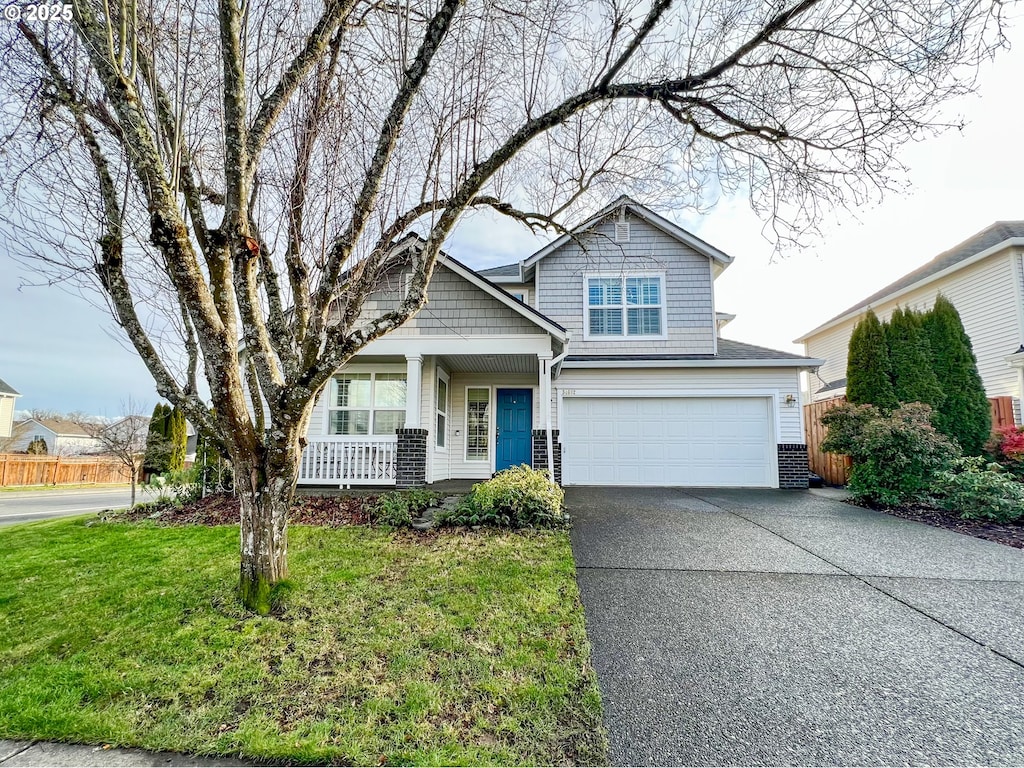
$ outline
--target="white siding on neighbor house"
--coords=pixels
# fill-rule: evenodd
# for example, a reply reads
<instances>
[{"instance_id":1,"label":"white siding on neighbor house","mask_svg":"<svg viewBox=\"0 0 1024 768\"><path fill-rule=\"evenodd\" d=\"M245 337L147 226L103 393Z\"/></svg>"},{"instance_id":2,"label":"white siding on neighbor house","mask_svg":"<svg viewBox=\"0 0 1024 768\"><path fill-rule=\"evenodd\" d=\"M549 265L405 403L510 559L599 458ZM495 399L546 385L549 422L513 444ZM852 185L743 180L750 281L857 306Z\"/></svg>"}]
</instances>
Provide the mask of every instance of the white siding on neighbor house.
<instances>
[{"instance_id":1,"label":"white siding on neighbor house","mask_svg":"<svg viewBox=\"0 0 1024 768\"><path fill-rule=\"evenodd\" d=\"M629 216L630 237L628 242L617 243L613 240L617 214L613 214L591 230L570 241L536 263L536 309L572 332L572 354L713 354L715 341L715 323L712 296L712 277L707 258L637 217ZM640 340L627 337L614 340L584 340L585 311L584 282L586 274L618 274L635 270L665 273L664 299L667 303L665 312L667 336L665 340Z\"/></svg>"},{"instance_id":2,"label":"white siding on neighbor house","mask_svg":"<svg viewBox=\"0 0 1024 768\"><path fill-rule=\"evenodd\" d=\"M428 302L418 314L400 327L390 332L387 338L448 335L476 335L545 334L544 330L530 320L439 263L428 287ZM395 269L382 278L381 288L369 297L363 308L362 318L371 318L396 308L401 300L403 288L403 271ZM413 343L409 351L416 351Z\"/></svg>"},{"instance_id":3,"label":"white siding on neighbor house","mask_svg":"<svg viewBox=\"0 0 1024 768\"><path fill-rule=\"evenodd\" d=\"M12 436L13 428L13 420L14 406L16 398L12 397L0 396L0 438L8 438Z\"/></svg>"},{"instance_id":4,"label":"white siding on neighbor house","mask_svg":"<svg viewBox=\"0 0 1024 768\"><path fill-rule=\"evenodd\" d=\"M1016 371L1007 365L1004 358L1016 351L1024 338L1020 326L1019 294L1020 272L1015 262L1020 256L1010 251L1004 251L899 297L876 304L872 308L881 321L888 320L897 306L925 311L932 306L938 293L945 295L957 309L972 343L982 381L989 397L1008 396L1020 398L1019 381ZM828 382L845 377L850 335L861 315L805 340L806 356L827 360L819 372L820 379L812 375L810 388L812 393ZM817 399L829 397L832 393L822 393Z\"/></svg>"},{"instance_id":5,"label":"white siding on neighbor house","mask_svg":"<svg viewBox=\"0 0 1024 768\"><path fill-rule=\"evenodd\" d=\"M726 397L740 395L746 392L770 392L775 394L778 405L775 432L778 443L805 443L800 403L798 370L789 368L739 369L658 369L575 369L565 370L554 383L555 393L559 390L641 390L652 394L698 392ZM786 405L786 395L794 395L794 405ZM553 414L554 426L558 428L557 412ZM553 410L557 410L557 398Z\"/></svg>"}]
</instances>

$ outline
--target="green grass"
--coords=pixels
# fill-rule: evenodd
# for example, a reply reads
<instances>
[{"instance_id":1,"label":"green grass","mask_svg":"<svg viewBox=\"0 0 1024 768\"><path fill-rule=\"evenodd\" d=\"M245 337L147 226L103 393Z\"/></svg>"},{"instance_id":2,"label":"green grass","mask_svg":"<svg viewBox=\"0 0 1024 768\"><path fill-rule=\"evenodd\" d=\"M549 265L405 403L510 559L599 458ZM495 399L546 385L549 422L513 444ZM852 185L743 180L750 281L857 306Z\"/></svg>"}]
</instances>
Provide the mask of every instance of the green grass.
<instances>
[{"instance_id":1,"label":"green grass","mask_svg":"<svg viewBox=\"0 0 1024 768\"><path fill-rule=\"evenodd\" d=\"M244 612L236 599L238 528L160 528L150 525L95 525L66 520L11 527L0 531L0 737L40 739L263 758L278 762L447 765L604 763L606 744L568 539L564 532L520 534L450 533L424 538L359 527L337 529L294 527L290 533L290 576L283 614L265 619Z\"/></svg>"}]
</instances>

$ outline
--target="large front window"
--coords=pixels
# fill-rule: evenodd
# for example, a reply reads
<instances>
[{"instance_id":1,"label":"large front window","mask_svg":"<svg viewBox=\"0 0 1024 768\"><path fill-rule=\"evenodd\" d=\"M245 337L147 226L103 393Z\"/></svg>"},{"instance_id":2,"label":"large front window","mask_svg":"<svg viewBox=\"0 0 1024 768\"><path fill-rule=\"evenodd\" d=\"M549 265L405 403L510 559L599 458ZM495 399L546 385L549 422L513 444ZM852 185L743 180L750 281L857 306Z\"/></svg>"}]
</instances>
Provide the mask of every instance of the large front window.
<instances>
[{"instance_id":1,"label":"large front window","mask_svg":"<svg viewBox=\"0 0 1024 768\"><path fill-rule=\"evenodd\" d=\"M342 435L392 435L405 423L406 391L406 377L404 373L344 373L333 378L329 410L329 434Z\"/></svg>"},{"instance_id":2,"label":"large front window","mask_svg":"<svg viewBox=\"0 0 1024 768\"><path fill-rule=\"evenodd\" d=\"M661 275L590 276L586 280L587 337L610 338L645 337L664 337L664 300L663 279Z\"/></svg>"}]
</instances>

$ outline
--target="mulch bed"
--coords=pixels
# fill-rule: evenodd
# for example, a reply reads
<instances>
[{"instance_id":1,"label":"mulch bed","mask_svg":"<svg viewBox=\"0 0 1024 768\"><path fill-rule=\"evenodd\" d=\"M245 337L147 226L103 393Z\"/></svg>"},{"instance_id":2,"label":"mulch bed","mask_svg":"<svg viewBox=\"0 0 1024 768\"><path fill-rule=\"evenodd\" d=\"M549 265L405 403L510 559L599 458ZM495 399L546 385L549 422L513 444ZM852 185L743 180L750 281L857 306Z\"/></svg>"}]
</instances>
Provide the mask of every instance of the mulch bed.
<instances>
[{"instance_id":1,"label":"mulch bed","mask_svg":"<svg viewBox=\"0 0 1024 768\"><path fill-rule=\"evenodd\" d=\"M904 507L888 508L865 505L864 506L898 517L954 531L963 534L999 543L1007 546L1024 549L1024 522L1010 523L1005 524L973 519L963 519L943 510L924 505L913 505Z\"/></svg>"},{"instance_id":2,"label":"mulch bed","mask_svg":"<svg viewBox=\"0 0 1024 768\"><path fill-rule=\"evenodd\" d=\"M155 509L149 506L111 515L105 519L128 522L149 519L168 525L204 525L208 526L237 524L240 517L240 506L238 498L228 494L213 494L192 504L179 506L170 503ZM334 497L296 496L288 519L291 524L311 525L331 527L368 524L370 520L365 508L377 498L372 496L352 497Z\"/></svg>"}]
</instances>

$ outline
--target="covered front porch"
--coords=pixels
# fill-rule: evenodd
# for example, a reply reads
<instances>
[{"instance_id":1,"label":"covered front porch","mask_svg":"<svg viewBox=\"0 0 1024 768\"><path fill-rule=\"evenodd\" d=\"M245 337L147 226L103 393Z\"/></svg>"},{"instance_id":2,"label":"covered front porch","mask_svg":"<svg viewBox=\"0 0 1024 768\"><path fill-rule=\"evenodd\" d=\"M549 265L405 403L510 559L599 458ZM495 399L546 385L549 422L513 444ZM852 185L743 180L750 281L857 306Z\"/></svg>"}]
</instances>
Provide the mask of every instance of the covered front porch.
<instances>
[{"instance_id":1,"label":"covered front porch","mask_svg":"<svg viewBox=\"0 0 1024 768\"><path fill-rule=\"evenodd\" d=\"M557 431L552 429L552 378L556 376L562 350L549 335L513 337L378 340L336 374L325 388L314 408L300 465L298 484L346 488L356 486L422 487L454 479L470 481L489 478L498 470L523 463L550 470L558 479L560 467Z\"/></svg>"}]
</instances>

